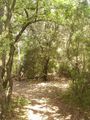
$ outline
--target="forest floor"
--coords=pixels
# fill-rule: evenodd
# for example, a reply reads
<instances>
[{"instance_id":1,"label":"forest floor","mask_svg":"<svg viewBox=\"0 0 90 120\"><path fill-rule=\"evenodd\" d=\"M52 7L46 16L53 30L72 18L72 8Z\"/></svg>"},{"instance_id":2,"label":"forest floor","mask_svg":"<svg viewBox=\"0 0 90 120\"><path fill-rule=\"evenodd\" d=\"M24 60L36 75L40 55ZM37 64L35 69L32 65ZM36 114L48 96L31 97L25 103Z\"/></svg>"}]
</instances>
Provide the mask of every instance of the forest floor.
<instances>
[{"instance_id":1,"label":"forest floor","mask_svg":"<svg viewBox=\"0 0 90 120\"><path fill-rule=\"evenodd\" d=\"M14 81L13 96L13 97L18 98L19 98L18 103L19 105L19 102L22 102L22 105L21 105L18 107L17 105L14 110L13 118L11 118L11 120L87 120L87 118L85 119L84 116L84 115L79 108L75 108L71 105L64 102L63 101L61 97L60 97L63 91L64 92L69 86L69 81L68 81L64 78L59 79L61 80L53 81L55 80L46 82L38 81L32 81L28 82L24 81ZM25 101L29 101L24 105L23 104Z\"/></svg>"}]
</instances>

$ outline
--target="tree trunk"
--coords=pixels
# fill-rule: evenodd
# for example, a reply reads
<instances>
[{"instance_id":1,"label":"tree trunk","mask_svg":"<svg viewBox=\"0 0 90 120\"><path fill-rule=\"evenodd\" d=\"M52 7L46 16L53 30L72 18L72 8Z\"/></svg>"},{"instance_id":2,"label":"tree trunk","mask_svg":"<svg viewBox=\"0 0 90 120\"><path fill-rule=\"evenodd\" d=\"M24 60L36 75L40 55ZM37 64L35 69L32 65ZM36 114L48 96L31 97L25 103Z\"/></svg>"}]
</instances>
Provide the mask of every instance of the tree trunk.
<instances>
[{"instance_id":1,"label":"tree trunk","mask_svg":"<svg viewBox=\"0 0 90 120\"><path fill-rule=\"evenodd\" d=\"M3 77L5 73L5 62L6 58L5 55L7 55L3 53L5 53L3 50L2 55L2 57L1 62L2 60L2 65L0 67L0 120L5 120L4 111L5 113L4 109L5 111L5 103L4 105L5 101L5 92L3 88ZM1 4L0 9L0 17L3 17L4 13L4 9L3 4ZM2 34L3 30L3 22L4 21L0 20L0 36Z\"/></svg>"},{"instance_id":2,"label":"tree trunk","mask_svg":"<svg viewBox=\"0 0 90 120\"><path fill-rule=\"evenodd\" d=\"M45 61L43 71L43 80L45 81L49 80L47 78L48 74L48 70L49 60L49 56Z\"/></svg>"},{"instance_id":3,"label":"tree trunk","mask_svg":"<svg viewBox=\"0 0 90 120\"><path fill-rule=\"evenodd\" d=\"M11 78L12 66L13 62L13 58L15 50L14 44L11 44L10 48L10 52L8 62L6 66L6 77L3 83L1 84L2 88L2 92L0 93L2 93L2 97L1 102L2 103L1 106L1 114L0 118L1 120L5 120L7 115L8 109L10 105L12 92L13 82ZM2 78L0 79L2 82ZM3 73L2 70L1 73ZM0 75L2 76L2 74Z\"/></svg>"},{"instance_id":4,"label":"tree trunk","mask_svg":"<svg viewBox=\"0 0 90 120\"><path fill-rule=\"evenodd\" d=\"M12 67L13 65L13 61L15 49L14 45L17 43L18 43L19 39L20 38L22 34L29 25L36 22L40 21L42 20L37 20L33 19L32 21L32 19L23 25L22 26L22 27L18 34L15 38L13 42L13 38L12 29L11 20L13 11L15 6L16 0L13 0L11 4L10 0L6 0L4 4L6 5L2 8L6 7L7 11L6 9L6 16L7 18L5 22L5 30L3 31L7 30L8 32L8 36L10 37L8 37L11 43L10 46L10 52L8 61L6 65L5 66L4 70L7 70L5 71L6 73L5 75L2 68L1 70L0 79L0 87L1 99L0 103L1 101L1 109L0 120L6 120L7 112L10 104L12 92L13 82L11 78ZM1 9L0 12L1 13ZM4 62L3 64L5 64ZM1 17L1 14L0 15Z\"/></svg>"}]
</instances>

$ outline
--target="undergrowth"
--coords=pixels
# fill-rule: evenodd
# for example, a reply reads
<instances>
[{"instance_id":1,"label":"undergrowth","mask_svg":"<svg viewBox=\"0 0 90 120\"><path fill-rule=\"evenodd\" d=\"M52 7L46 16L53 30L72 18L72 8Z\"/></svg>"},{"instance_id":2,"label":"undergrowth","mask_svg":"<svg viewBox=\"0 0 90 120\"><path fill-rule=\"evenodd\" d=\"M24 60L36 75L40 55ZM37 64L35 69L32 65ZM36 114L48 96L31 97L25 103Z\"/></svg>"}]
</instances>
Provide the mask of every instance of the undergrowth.
<instances>
[{"instance_id":1,"label":"undergrowth","mask_svg":"<svg viewBox=\"0 0 90 120\"><path fill-rule=\"evenodd\" d=\"M24 112L22 108L27 105L31 103L29 100L22 96L18 96L14 98L13 97L11 103L9 107L9 110L7 114L7 120L13 120L11 119L16 120L25 120L25 117L23 117L25 113L25 110Z\"/></svg>"},{"instance_id":2,"label":"undergrowth","mask_svg":"<svg viewBox=\"0 0 90 120\"><path fill-rule=\"evenodd\" d=\"M82 109L86 110L90 109L90 87L85 87L87 88L83 91L79 91L82 89L80 88L79 88L71 83L70 83L69 87L70 86L67 90L63 92L61 98L62 96L63 101L67 103L76 107L80 107Z\"/></svg>"}]
</instances>

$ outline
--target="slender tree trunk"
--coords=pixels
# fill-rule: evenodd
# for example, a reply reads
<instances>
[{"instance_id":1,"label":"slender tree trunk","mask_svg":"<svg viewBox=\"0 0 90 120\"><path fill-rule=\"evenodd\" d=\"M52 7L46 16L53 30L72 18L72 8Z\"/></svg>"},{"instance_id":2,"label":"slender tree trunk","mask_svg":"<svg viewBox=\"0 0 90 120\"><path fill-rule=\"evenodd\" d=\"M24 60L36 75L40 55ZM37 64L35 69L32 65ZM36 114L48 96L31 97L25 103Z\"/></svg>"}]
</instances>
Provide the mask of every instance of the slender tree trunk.
<instances>
[{"instance_id":1,"label":"slender tree trunk","mask_svg":"<svg viewBox=\"0 0 90 120\"><path fill-rule=\"evenodd\" d=\"M10 105L12 92L13 82L11 78L12 67L14 54L15 50L14 44L11 44L10 48L10 52L8 62L6 66L6 77L4 81L1 85L2 87L2 92L1 90L2 95L1 104L2 102L1 107L1 113L0 120L6 120L7 115L8 111ZM1 75L0 76L4 76L2 74L4 72L1 71ZM2 81L2 77L0 80Z\"/></svg>"},{"instance_id":2,"label":"slender tree trunk","mask_svg":"<svg viewBox=\"0 0 90 120\"><path fill-rule=\"evenodd\" d=\"M2 93L1 98L1 102L0 100L1 104L1 109L0 120L4 120L8 119L6 118L7 116L7 112L11 101L11 97L12 93L13 82L11 78L11 77L13 62L14 55L15 49L14 45L17 43L18 43L19 39L20 38L22 34L29 25L36 22L40 21L42 20L36 20L36 19L29 21L23 25L21 30L20 30L18 34L15 38L13 42L13 38L12 29L11 23L12 13L13 12L16 1L17 0L13 0L12 5L10 1L11 0L7 0L6 2L5 0L5 5L7 9L7 16L6 16L7 18L5 24L6 22L5 26L5 30L9 30L8 31L9 40L11 41L10 48L9 58L7 64L6 64L4 69L6 73L7 74L1 74L3 73L1 68L0 79L0 87L1 85L0 90L1 95Z\"/></svg>"},{"instance_id":3,"label":"slender tree trunk","mask_svg":"<svg viewBox=\"0 0 90 120\"><path fill-rule=\"evenodd\" d=\"M4 102L5 104L5 93L3 87L3 78L5 71L5 62L6 58L5 55L7 55L3 53L5 53L3 50L2 55L2 57L1 62L2 60L2 65L0 67L0 120L5 120L4 112L6 112L4 110L5 106ZM0 17L3 17L4 13L4 9L3 4L1 4L0 9ZM3 22L4 21L0 20L0 36L2 34L3 30Z\"/></svg>"},{"instance_id":4,"label":"slender tree trunk","mask_svg":"<svg viewBox=\"0 0 90 120\"><path fill-rule=\"evenodd\" d=\"M4 105L5 99L5 93L3 87L3 80L2 78L3 74L2 76L3 71L2 73L3 69L1 65L0 68L0 120L4 120L3 117L4 119L3 113L4 115L4 111L5 103Z\"/></svg>"},{"instance_id":5,"label":"slender tree trunk","mask_svg":"<svg viewBox=\"0 0 90 120\"><path fill-rule=\"evenodd\" d=\"M45 81L49 80L47 78L48 74L48 70L49 60L49 56L45 61L43 71L43 80Z\"/></svg>"}]
</instances>

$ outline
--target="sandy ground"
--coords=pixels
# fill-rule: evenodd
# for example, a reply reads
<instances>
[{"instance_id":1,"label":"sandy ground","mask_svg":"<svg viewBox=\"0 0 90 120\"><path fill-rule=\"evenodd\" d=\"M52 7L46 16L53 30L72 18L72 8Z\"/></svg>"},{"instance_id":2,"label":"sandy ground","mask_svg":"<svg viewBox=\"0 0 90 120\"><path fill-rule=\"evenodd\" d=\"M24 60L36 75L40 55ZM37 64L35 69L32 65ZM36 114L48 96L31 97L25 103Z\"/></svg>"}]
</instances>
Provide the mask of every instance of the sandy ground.
<instances>
[{"instance_id":1,"label":"sandy ground","mask_svg":"<svg viewBox=\"0 0 90 120\"><path fill-rule=\"evenodd\" d=\"M16 81L14 82L13 95L16 96L21 96L30 101L31 102L26 105L27 106L23 106L19 111L18 109L16 110L20 113L17 113L17 118L13 118L12 120L85 120L82 116L79 110L72 110L74 109L68 106L68 105L63 103L62 99L60 97L61 92L65 91L69 86L67 81L63 78L62 79L55 81L44 82L38 81L32 81L28 82L22 81L23 82Z\"/></svg>"}]
</instances>

